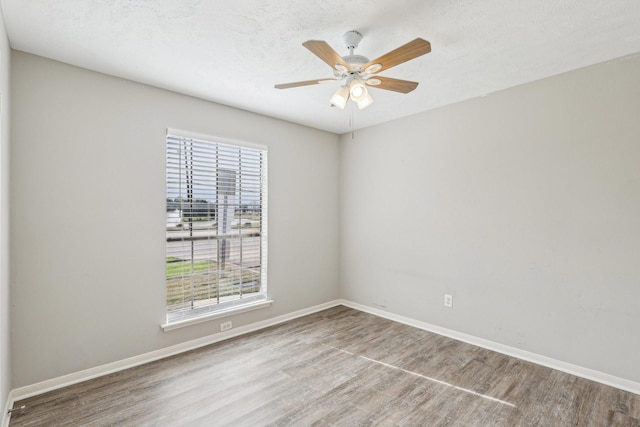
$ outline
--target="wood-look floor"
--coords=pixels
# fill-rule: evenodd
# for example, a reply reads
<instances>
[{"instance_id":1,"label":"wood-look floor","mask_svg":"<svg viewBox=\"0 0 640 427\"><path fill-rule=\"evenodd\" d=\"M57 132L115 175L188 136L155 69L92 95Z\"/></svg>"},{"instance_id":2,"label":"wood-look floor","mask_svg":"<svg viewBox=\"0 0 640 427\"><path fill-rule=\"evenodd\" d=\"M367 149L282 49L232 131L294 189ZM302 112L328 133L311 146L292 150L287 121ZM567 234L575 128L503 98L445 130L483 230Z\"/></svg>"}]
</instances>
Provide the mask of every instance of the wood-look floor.
<instances>
[{"instance_id":1,"label":"wood-look floor","mask_svg":"<svg viewBox=\"0 0 640 427\"><path fill-rule=\"evenodd\" d=\"M640 426L640 396L341 306L250 334L169 358L16 402L14 406L26 405L26 410L12 414L10 426L271 426L367 426L371 425L438 426Z\"/></svg>"}]
</instances>

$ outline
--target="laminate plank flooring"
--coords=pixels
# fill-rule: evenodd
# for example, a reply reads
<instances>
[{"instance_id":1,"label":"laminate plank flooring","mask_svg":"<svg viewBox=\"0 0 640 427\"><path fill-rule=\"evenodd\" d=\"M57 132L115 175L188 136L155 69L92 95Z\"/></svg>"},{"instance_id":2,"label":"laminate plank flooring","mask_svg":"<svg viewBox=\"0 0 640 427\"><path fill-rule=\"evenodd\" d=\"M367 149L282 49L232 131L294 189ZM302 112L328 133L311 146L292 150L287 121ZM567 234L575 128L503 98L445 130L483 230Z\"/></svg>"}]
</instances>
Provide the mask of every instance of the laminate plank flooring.
<instances>
[{"instance_id":1,"label":"laminate plank flooring","mask_svg":"<svg viewBox=\"0 0 640 427\"><path fill-rule=\"evenodd\" d=\"M26 409L12 414L10 426L376 426L640 426L640 396L345 307L340 306L193 351L18 401L13 408L26 404Z\"/></svg>"}]
</instances>

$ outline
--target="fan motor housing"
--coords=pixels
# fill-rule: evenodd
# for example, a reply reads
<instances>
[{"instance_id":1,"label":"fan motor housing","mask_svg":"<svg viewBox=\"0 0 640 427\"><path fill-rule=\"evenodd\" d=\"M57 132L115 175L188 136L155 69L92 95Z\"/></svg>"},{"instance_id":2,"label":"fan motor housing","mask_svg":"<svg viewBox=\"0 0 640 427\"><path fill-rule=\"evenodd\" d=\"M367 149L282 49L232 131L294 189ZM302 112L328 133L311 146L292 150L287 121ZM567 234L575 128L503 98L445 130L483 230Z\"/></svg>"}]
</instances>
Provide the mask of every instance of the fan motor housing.
<instances>
[{"instance_id":1,"label":"fan motor housing","mask_svg":"<svg viewBox=\"0 0 640 427\"><path fill-rule=\"evenodd\" d=\"M363 66L369 62L368 58L362 55L355 55L350 55L345 56L341 57L350 65L351 65L352 69L361 69L362 67Z\"/></svg>"}]
</instances>

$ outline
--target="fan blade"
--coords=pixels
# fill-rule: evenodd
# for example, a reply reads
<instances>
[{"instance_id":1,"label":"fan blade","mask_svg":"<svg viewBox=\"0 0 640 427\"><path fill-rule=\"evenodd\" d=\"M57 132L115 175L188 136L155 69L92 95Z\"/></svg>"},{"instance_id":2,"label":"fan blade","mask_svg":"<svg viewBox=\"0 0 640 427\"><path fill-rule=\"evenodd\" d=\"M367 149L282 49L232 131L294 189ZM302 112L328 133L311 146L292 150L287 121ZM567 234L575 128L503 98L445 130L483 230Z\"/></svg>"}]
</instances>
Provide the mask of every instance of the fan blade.
<instances>
[{"instance_id":1,"label":"fan blade","mask_svg":"<svg viewBox=\"0 0 640 427\"><path fill-rule=\"evenodd\" d=\"M370 80L380 80L380 83L375 85L370 83L366 82L369 87L378 88L403 93L408 93L412 91L417 87L419 83L415 82L385 77L379 76L374 77Z\"/></svg>"},{"instance_id":2,"label":"fan blade","mask_svg":"<svg viewBox=\"0 0 640 427\"><path fill-rule=\"evenodd\" d=\"M336 79L318 79L316 80L312 80L296 82L275 85L275 88L280 89L284 89L311 85L323 83L337 81Z\"/></svg>"},{"instance_id":3,"label":"fan blade","mask_svg":"<svg viewBox=\"0 0 640 427\"><path fill-rule=\"evenodd\" d=\"M347 69L347 70L351 70L351 66L345 62L343 58L332 48L324 41L314 40L310 40L303 43L304 48L305 47L322 60L329 65L332 69L336 69L336 65L341 65Z\"/></svg>"},{"instance_id":4,"label":"fan blade","mask_svg":"<svg viewBox=\"0 0 640 427\"><path fill-rule=\"evenodd\" d=\"M415 58L428 53L431 51L431 46L429 42L420 38L414 40L380 57L371 61L363 66L365 70L370 66L376 64L380 64L382 67L374 72L377 73Z\"/></svg>"}]
</instances>

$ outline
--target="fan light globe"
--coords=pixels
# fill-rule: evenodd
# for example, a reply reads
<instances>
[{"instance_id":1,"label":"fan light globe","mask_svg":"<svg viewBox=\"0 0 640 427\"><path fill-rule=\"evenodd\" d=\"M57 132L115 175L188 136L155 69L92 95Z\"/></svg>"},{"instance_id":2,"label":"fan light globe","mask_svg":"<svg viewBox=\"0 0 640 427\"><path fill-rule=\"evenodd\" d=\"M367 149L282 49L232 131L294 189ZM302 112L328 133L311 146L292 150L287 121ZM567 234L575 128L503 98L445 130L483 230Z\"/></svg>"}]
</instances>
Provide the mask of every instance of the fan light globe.
<instances>
[{"instance_id":1,"label":"fan light globe","mask_svg":"<svg viewBox=\"0 0 640 427\"><path fill-rule=\"evenodd\" d=\"M359 109L363 109L367 107L373 103L373 99L367 92L367 94L362 101L357 102L357 105Z\"/></svg>"},{"instance_id":2,"label":"fan light globe","mask_svg":"<svg viewBox=\"0 0 640 427\"><path fill-rule=\"evenodd\" d=\"M331 98L330 101L331 104L341 109L344 109L347 101L349 98L349 89L345 86L341 86L334 94Z\"/></svg>"},{"instance_id":3,"label":"fan light globe","mask_svg":"<svg viewBox=\"0 0 640 427\"><path fill-rule=\"evenodd\" d=\"M349 90L352 98L355 103L359 102L363 100L368 96L368 92L366 88L362 82L358 80L353 80L350 84Z\"/></svg>"}]
</instances>

